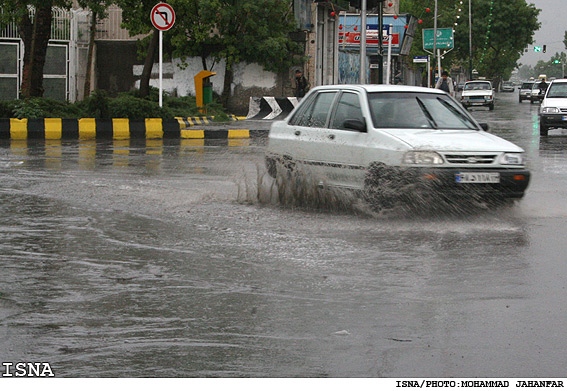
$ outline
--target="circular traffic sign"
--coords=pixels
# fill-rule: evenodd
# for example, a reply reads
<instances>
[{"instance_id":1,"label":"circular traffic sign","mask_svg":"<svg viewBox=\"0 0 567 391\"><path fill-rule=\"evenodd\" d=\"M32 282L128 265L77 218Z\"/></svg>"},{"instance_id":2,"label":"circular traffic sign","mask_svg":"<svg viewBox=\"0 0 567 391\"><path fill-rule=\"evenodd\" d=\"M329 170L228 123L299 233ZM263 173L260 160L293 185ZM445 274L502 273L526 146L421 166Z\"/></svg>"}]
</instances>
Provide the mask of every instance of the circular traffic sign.
<instances>
[{"instance_id":1,"label":"circular traffic sign","mask_svg":"<svg viewBox=\"0 0 567 391\"><path fill-rule=\"evenodd\" d=\"M151 11L151 21L155 28L162 31L166 31L170 29L173 25L175 21L175 13L173 9L169 4L165 3L159 3L154 6Z\"/></svg>"}]
</instances>

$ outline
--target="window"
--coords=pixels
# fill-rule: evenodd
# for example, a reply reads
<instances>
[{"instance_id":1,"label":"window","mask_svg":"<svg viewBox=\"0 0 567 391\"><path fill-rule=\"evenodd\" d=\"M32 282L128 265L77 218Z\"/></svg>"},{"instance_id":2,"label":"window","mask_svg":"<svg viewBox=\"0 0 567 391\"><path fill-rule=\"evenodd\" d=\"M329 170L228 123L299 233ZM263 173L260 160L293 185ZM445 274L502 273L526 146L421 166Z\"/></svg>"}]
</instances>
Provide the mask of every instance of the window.
<instances>
[{"instance_id":1,"label":"window","mask_svg":"<svg viewBox=\"0 0 567 391\"><path fill-rule=\"evenodd\" d=\"M471 90L491 90L492 88L491 83L489 82L469 82L465 84L465 88L464 89L468 91Z\"/></svg>"},{"instance_id":2,"label":"window","mask_svg":"<svg viewBox=\"0 0 567 391\"><path fill-rule=\"evenodd\" d=\"M361 119L362 121L363 116L358 95L354 93L344 92L341 96L337 105L334 116L331 123L331 128L336 129L346 129L344 126L344 121L347 119Z\"/></svg>"},{"instance_id":3,"label":"window","mask_svg":"<svg viewBox=\"0 0 567 391\"><path fill-rule=\"evenodd\" d=\"M290 124L299 126L314 127L325 127L329 113L333 102L338 92L332 91L334 92L321 92L316 97L306 104L305 108L299 112L297 116L293 118Z\"/></svg>"},{"instance_id":4,"label":"window","mask_svg":"<svg viewBox=\"0 0 567 391\"><path fill-rule=\"evenodd\" d=\"M373 123L375 128L400 128L413 129L417 128L440 129L467 129L478 130L477 126L469 115L452 100L444 95L425 93L369 93L369 99L370 109Z\"/></svg>"},{"instance_id":5,"label":"window","mask_svg":"<svg viewBox=\"0 0 567 391\"><path fill-rule=\"evenodd\" d=\"M550 98L567 98L567 83L552 83L550 87L547 97Z\"/></svg>"}]
</instances>

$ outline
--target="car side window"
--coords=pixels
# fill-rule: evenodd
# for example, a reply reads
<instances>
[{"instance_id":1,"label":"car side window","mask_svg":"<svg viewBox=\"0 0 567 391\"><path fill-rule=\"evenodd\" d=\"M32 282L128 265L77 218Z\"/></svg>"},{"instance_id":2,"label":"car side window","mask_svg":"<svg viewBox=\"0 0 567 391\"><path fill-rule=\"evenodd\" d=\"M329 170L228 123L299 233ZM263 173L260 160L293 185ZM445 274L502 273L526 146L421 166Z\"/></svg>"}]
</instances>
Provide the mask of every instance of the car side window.
<instances>
[{"instance_id":1,"label":"car side window","mask_svg":"<svg viewBox=\"0 0 567 391\"><path fill-rule=\"evenodd\" d=\"M298 117L294 119L293 125L312 127L324 127L330 110L337 93L335 92L321 92L313 99Z\"/></svg>"},{"instance_id":2,"label":"car side window","mask_svg":"<svg viewBox=\"0 0 567 391\"><path fill-rule=\"evenodd\" d=\"M347 130L344 126L345 120L350 119L358 119L362 120L363 116L361 108L358 94L348 92L344 92L339 99L333 118L332 117L330 128L337 129L342 129Z\"/></svg>"}]
</instances>

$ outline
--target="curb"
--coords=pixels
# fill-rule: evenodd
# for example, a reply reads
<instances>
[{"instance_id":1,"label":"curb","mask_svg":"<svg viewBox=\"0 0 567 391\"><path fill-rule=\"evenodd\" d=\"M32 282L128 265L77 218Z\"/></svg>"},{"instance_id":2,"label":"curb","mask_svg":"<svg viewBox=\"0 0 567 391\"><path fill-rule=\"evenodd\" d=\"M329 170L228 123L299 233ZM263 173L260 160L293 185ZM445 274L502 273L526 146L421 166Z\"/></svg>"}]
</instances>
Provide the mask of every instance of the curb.
<instances>
[{"instance_id":1,"label":"curb","mask_svg":"<svg viewBox=\"0 0 567 391\"><path fill-rule=\"evenodd\" d=\"M103 119L86 118L76 119L49 118L41 119L0 119L0 139L23 140L28 139L43 139L47 140L60 139L77 139L81 140L96 139L120 139L139 138L152 139L173 138L190 139L203 138L245 138L250 137L250 129L239 129L219 131L211 131L187 129L196 125L207 125L214 117L194 117L184 118L178 117L174 119L150 118L135 120L125 118ZM232 115L231 120L235 121L240 118Z\"/></svg>"}]
</instances>

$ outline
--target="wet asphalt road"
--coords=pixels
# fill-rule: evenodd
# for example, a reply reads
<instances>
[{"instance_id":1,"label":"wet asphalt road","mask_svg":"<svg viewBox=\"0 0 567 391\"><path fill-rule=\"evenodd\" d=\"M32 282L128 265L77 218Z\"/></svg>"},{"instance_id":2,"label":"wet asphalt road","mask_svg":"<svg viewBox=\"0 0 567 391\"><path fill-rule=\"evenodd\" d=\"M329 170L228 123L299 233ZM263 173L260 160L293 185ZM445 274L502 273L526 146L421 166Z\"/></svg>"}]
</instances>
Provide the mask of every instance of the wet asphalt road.
<instances>
[{"instance_id":1,"label":"wet asphalt road","mask_svg":"<svg viewBox=\"0 0 567 391\"><path fill-rule=\"evenodd\" d=\"M567 131L552 130L548 138L540 139L537 129L537 105L519 104L515 94L500 94L493 113L481 108L472 115L491 126L491 131L522 146L527 152L533 180L524 199L515 206L492 210L465 207L462 213L402 214L373 215L356 210L339 211L312 207L280 207L263 169L264 138L223 141L199 141L2 142L0 149L0 360L4 362L49 362L56 376L79 377L292 377L566 377L567 278L565 228L567 220Z\"/></svg>"}]
</instances>

